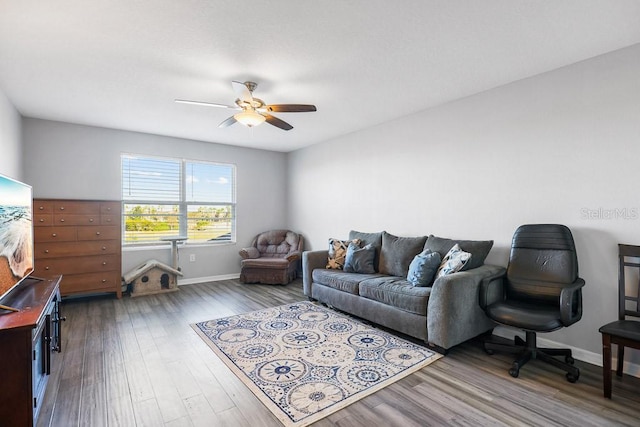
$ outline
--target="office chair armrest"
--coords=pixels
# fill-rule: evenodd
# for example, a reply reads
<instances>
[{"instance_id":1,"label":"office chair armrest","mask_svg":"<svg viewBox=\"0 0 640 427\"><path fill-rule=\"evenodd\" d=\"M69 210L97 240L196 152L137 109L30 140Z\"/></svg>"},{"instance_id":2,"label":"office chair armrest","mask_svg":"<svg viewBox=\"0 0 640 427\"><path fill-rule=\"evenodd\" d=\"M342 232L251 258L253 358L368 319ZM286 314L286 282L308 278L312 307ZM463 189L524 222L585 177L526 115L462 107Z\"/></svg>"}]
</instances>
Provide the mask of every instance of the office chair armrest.
<instances>
[{"instance_id":1,"label":"office chair armrest","mask_svg":"<svg viewBox=\"0 0 640 427\"><path fill-rule=\"evenodd\" d=\"M564 326L568 326L580 320L582 315L582 300L581 289L585 284L584 279L578 278L572 285L562 289L560 296L560 309L561 321ZM576 306L575 312L574 310L574 306Z\"/></svg>"},{"instance_id":2,"label":"office chair armrest","mask_svg":"<svg viewBox=\"0 0 640 427\"><path fill-rule=\"evenodd\" d=\"M494 303L504 299L504 285L503 280L506 275L506 271L504 269L499 272L482 280L480 285L479 300L480 306L484 309Z\"/></svg>"}]
</instances>

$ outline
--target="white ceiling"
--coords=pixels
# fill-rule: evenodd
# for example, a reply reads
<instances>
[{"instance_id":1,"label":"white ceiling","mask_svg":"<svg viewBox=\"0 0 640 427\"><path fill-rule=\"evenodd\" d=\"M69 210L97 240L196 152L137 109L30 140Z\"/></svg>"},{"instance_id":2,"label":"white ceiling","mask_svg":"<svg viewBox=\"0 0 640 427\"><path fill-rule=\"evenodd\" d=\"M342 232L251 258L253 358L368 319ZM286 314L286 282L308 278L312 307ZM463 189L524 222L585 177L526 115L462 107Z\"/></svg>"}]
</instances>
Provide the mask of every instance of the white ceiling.
<instances>
[{"instance_id":1,"label":"white ceiling","mask_svg":"<svg viewBox=\"0 0 640 427\"><path fill-rule=\"evenodd\" d=\"M0 89L23 116L76 123L287 152L300 148L640 42L640 0L400 0L315 0L240 1L236 0L0 0ZM259 83L254 95L270 103L313 103L319 110L313 113L274 113L295 127L287 132L266 124L250 129L237 124L221 130L216 126L234 111L174 103L176 97L231 105L235 99L230 80L252 80Z\"/></svg>"}]
</instances>

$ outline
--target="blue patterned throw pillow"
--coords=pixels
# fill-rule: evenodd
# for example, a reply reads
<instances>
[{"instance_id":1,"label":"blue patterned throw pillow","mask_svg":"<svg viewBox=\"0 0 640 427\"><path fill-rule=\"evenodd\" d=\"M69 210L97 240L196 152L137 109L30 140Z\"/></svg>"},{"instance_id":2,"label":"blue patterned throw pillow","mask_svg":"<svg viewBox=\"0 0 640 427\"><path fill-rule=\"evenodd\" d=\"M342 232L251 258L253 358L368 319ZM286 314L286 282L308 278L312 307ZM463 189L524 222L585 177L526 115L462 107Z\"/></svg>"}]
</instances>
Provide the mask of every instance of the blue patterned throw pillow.
<instances>
[{"instance_id":1,"label":"blue patterned throw pillow","mask_svg":"<svg viewBox=\"0 0 640 427\"><path fill-rule=\"evenodd\" d=\"M464 267L471 257L470 253L462 251L462 250L458 244L455 244L449 251L443 259L441 264L437 271L436 278L451 274L460 271Z\"/></svg>"},{"instance_id":2,"label":"blue patterned throw pillow","mask_svg":"<svg viewBox=\"0 0 640 427\"><path fill-rule=\"evenodd\" d=\"M415 256L410 265L407 277L407 281L414 286L421 287L425 287L430 286L441 263L441 257L439 253L427 249Z\"/></svg>"}]
</instances>

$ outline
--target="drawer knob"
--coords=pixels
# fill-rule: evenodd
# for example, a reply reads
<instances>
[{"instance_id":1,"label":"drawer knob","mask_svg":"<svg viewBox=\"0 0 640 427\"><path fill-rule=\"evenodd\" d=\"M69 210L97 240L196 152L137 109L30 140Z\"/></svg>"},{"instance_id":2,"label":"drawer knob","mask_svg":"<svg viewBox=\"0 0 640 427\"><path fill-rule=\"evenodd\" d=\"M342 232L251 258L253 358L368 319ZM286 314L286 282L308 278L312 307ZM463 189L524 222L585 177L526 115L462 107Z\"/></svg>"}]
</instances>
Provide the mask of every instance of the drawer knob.
<instances>
[{"instance_id":1,"label":"drawer knob","mask_svg":"<svg viewBox=\"0 0 640 427\"><path fill-rule=\"evenodd\" d=\"M101 234L98 230L96 233L96 235L100 235Z\"/></svg>"},{"instance_id":2,"label":"drawer knob","mask_svg":"<svg viewBox=\"0 0 640 427\"><path fill-rule=\"evenodd\" d=\"M62 205L60 208L60 210L64 210L65 209Z\"/></svg>"},{"instance_id":3,"label":"drawer knob","mask_svg":"<svg viewBox=\"0 0 640 427\"><path fill-rule=\"evenodd\" d=\"M101 249L103 250L103 251L107 249L104 245Z\"/></svg>"},{"instance_id":4,"label":"drawer knob","mask_svg":"<svg viewBox=\"0 0 640 427\"><path fill-rule=\"evenodd\" d=\"M44 249L44 253L47 253L48 255L49 251L47 248L45 251Z\"/></svg>"},{"instance_id":5,"label":"drawer knob","mask_svg":"<svg viewBox=\"0 0 640 427\"><path fill-rule=\"evenodd\" d=\"M43 206L39 206L39 210L44 210L44 207Z\"/></svg>"},{"instance_id":6,"label":"drawer knob","mask_svg":"<svg viewBox=\"0 0 640 427\"><path fill-rule=\"evenodd\" d=\"M57 234L56 233L52 233L52 237L57 237Z\"/></svg>"},{"instance_id":7,"label":"drawer knob","mask_svg":"<svg viewBox=\"0 0 640 427\"><path fill-rule=\"evenodd\" d=\"M89 222L94 222L94 220L95 219L91 218L90 217Z\"/></svg>"},{"instance_id":8,"label":"drawer knob","mask_svg":"<svg viewBox=\"0 0 640 427\"><path fill-rule=\"evenodd\" d=\"M111 209L110 207L109 207L107 207L107 211L109 211L110 213Z\"/></svg>"},{"instance_id":9,"label":"drawer knob","mask_svg":"<svg viewBox=\"0 0 640 427\"><path fill-rule=\"evenodd\" d=\"M47 266L46 265L45 270L50 270L50 268L51 267Z\"/></svg>"},{"instance_id":10,"label":"drawer knob","mask_svg":"<svg viewBox=\"0 0 640 427\"><path fill-rule=\"evenodd\" d=\"M61 221L59 222L65 222L65 219L63 218L59 220Z\"/></svg>"},{"instance_id":11,"label":"drawer knob","mask_svg":"<svg viewBox=\"0 0 640 427\"><path fill-rule=\"evenodd\" d=\"M107 222L111 222L111 219L109 218L105 221Z\"/></svg>"},{"instance_id":12,"label":"drawer knob","mask_svg":"<svg viewBox=\"0 0 640 427\"><path fill-rule=\"evenodd\" d=\"M102 283L106 283L108 281L106 279L102 279Z\"/></svg>"},{"instance_id":13,"label":"drawer knob","mask_svg":"<svg viewBox=\"0 0 640 427\"><path fill-rule=\"evenodd\" d=\"M107 263L108 262L104 261L103 260L102 265L107 265Z\"/></svg>"},{"instance_id":14,"label":"drawer knob","mask_svg":"<svg viewBox=\"0 0 640 427\"><path fill-rule=\"evenodd\" d=\"M44 219L40 218L42 219L39 219L39 222L42 222L40 223L44 222Z\"/></svg>"}]
</instances>

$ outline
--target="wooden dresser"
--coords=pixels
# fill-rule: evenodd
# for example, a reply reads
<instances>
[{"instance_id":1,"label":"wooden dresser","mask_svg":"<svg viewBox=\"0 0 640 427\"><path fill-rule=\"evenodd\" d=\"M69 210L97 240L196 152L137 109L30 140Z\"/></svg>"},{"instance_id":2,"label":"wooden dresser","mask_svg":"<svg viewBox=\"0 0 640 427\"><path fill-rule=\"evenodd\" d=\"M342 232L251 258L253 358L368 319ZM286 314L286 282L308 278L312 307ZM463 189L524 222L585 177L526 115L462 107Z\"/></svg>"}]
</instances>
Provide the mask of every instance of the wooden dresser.
<instances>
[{"instance_id":1,"label":"wooden dresser","mask_svg":"<svg viewBox=\"0 0 640 427\"><path fill-rule=\"evenodd\" d=\"M49 278L60 275L65 276L60 288L61 296L93 293L114 292L121 299L121 201L84 200L34 199L35 271L32 276Z\"/></svg>"}]
</instances>

